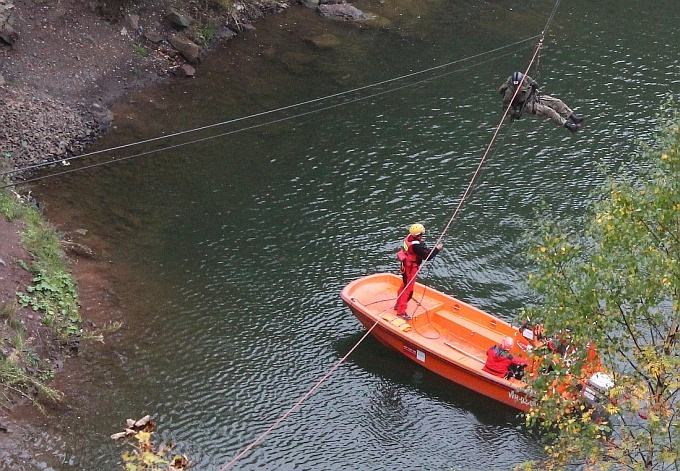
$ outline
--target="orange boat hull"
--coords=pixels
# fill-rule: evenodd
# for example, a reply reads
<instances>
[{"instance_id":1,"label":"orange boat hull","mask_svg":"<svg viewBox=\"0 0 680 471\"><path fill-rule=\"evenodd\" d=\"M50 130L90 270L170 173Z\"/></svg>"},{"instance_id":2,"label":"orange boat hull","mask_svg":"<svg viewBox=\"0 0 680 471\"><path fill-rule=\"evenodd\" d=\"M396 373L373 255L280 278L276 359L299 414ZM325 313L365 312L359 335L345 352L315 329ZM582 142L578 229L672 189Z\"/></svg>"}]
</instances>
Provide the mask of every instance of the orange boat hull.
<instances>
[{"instance_id":1,"label":"orange boat hull","mask_svg":"<svg viewBox=\"0 0 680 471\"><path fill-rule=\"evenodd\" d=\"M413 317L408 321L398 318L393 308L402 278L388 273L380 273L361 278L348 284L341 293L342 299L358 319L380 342L402 354L428 369L456 383L522 411L528 411L533 400L528 392L526 383L514 378L507 380L483 371L487 348L501 343L502 337L509 336L515 338L515 347L511 353L526 358L530 356L525 351L531 343L514 326L464 302L416 282L413 298L409 303L408 313Z\"/></svg>"}]
</instances>

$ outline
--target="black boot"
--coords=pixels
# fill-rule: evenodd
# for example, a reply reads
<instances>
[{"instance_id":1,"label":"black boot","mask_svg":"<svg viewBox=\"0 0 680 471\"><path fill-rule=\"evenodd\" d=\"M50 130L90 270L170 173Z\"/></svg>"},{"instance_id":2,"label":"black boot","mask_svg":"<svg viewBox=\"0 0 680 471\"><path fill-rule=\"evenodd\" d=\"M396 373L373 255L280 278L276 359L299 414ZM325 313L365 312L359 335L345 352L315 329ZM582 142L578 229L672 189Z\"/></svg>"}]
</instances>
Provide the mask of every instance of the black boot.
<instances>
[{"instance_id":1,"label":"black boot","mask_svg":"<svg viewBox=\"0 0 680 471\"><path fill-rule=\"evenodd\" d=\"M567 121L566 123L565 121L564 127L566 128L573 133L574 133L579 130L581 126L578 124Z\"/></svg>"},{"instance_id":2,"label":"black boot","mask_svg":"<svg viewBox=\"0 0 680 471\"><path fill-rule=\"evenodd\" d=\"M569 116L569 120L576 124L579 124L585 120L585 116L584 115L580 115L573 113Z\"/></svg>"}]
</instances>

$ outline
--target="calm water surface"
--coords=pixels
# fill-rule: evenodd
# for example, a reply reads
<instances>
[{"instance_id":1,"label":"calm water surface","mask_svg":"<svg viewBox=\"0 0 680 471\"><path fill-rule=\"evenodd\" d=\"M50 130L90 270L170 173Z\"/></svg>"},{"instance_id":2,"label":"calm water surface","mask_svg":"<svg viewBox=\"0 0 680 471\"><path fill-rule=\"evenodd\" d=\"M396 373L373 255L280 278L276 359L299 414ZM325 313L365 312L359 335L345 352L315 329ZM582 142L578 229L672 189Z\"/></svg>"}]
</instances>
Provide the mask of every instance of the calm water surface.
<instances>
[{"instance_id":1,"label":"calm water surface","mask_svg":"<svg viewBox=\"0 0 680 471\"><path fill-rule=\"evenodd\" d=\"M72 229L87 228L89 238L103 243L114 274L114 291L125 317L125 327L89 358L89 368L78 405L36 420L48 424L23 438L24 452L3 459L11 469L118 470L121 448L109 439L127 419L151 413L159 426L158 439L171 440L203 470L219 470L277 420L359 340L364 331L338 299L343 285L360 276L396 268L394 253L409 224L422 220L433 240L449 220L502 115L497 88L513 70L527 67L535 41L491 54L481 54L541 33L554 4L547 1L390 1L358 1L357 6L389 17L390 27L373 29L326 21L302 7L262 21L200 66L195 80L179 80L126 98L115 106L117 128L97 144L100 149L229 120L351 90L448 63L453 65L325 100L117 152L117 158L177 145L156 153L46 181L33 191L46 200L53 217ZM589 118L583 131L575 135L531 116L504 127L477 186L444 240L446 250L425 273L423 281L510 320L532 297L525 285L527 270L520 245L524 226L535 220L534 210L542 201L558 217L582 214L602 177L597 167L614 170L628 158L636 140L652 136L655 113L666 93L680 91L677 0L585 2L562 2L550 28L537 70L531 72L545 92L559 97ZM542 454L539 442L520 426L514 411L444 381L369 339L295 412L231 469L485 469L506 469ZM307 39L326 33L335 35L342 45L328 50L318 49Z\"/></svg>"}]
</instances>

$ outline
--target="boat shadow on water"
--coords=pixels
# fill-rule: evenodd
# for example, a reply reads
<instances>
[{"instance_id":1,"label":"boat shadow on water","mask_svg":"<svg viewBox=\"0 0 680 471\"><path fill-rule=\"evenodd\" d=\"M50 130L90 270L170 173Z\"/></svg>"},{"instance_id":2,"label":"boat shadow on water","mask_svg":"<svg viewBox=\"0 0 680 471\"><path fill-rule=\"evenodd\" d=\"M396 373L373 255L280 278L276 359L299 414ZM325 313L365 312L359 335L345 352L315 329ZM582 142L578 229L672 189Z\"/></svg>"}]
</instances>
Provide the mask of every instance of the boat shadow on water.
<instances>
[{"instance_id":1,"label":"boat shadow on water","mask_svg":"<svg viewBox=\"0 0 680 471\"><path fill-rule=\"evenodd\" d=\"M394 355L392 351L370 335L365 339L347 359L347 363L354 365L362 371L373 377L382 379L376 388L376 393L390 398L392 393L383 389L407 389L429 400L449 404L464 412L473 414L480 423L488 425L499 425L511 423L517 425L521 424L523 420L520 412L514 408L479 394L438 375L400 355ZM360 340L364 333L358 332L337 341L334 346L339 356L343 356Z\"/></svg>"}]
</instances>

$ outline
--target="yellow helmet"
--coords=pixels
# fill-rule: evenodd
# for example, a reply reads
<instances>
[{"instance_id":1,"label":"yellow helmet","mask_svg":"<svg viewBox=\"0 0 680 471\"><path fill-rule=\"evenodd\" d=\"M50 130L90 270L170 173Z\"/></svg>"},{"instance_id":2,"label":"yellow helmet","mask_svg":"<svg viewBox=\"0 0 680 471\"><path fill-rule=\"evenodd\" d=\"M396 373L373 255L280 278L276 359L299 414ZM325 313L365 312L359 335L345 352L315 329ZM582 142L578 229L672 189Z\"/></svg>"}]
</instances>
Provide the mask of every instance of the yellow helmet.
<instances>
[{"instance_id":1,"label":"yellow helmet","mask_svg":"<svg viewBox=\"0 0 680 471\"><path fill-rule=\"evenodd\" d=\"M419 223L415 223L417 224L412 224L409 229L409 233L413 236L415 236L425 234L425 229L423 225Z\"/></svg>"}]
</instances>

